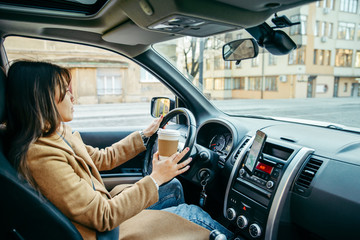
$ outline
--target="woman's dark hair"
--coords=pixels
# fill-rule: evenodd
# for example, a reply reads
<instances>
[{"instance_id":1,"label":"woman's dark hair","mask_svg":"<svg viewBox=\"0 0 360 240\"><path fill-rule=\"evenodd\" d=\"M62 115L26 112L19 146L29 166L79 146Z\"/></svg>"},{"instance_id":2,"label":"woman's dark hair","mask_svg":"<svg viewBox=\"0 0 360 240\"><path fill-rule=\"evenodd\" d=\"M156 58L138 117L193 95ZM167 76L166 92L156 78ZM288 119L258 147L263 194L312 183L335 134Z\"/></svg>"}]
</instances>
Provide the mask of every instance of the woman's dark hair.
<instances>
[{"instance_id":1,"label":"woman's dark hair","mask_svg":"<svg viewBox=\"0 0 360 240\"><path fill-rule=\"evenodd\" d=\"M55 98L56 87L59 86L60 92L59 102L63 101L71 78L69 70L53 64L45 62L23 61L15 61L8 70L6 92L7 114L6 128L7 130L7 154L9 159L13 165L31 185L36 186L27 168L26 159L26 155L30 144L34 142L40 137L45 137L55 133L61 122L61 117L56 107Z\"/></svg>"}]
</instances>

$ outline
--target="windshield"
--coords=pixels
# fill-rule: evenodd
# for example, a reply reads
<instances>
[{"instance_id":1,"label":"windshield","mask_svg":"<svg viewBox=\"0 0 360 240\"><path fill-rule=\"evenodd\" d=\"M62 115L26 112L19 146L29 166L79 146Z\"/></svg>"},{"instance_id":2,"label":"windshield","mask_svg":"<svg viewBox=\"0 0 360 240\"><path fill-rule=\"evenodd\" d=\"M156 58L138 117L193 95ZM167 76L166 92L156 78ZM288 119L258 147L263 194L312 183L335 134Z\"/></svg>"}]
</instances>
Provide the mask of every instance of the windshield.
<instances>
[{"instance_id":1,"label":"windshield","mask_svg":"<svg viewBox=\"0 0 360 240\"><path fill-rule=\"evenodd\" d=\"M306 123L335 127L360 127L360 100L359 96L360 68L360 51L357 44L360 39L360 31L355 31L357 25L360 30L359 15L348 12L343 9L325 5L321 1L307 6L297 8L280 14L285 15L294 22L300 21L300 24L282 30L292 38L298 47L288 55L277 56L273 55L259 47L259 54L256 58L244 60L239 63L235 61L224 61L222 55L222 46L226 43L238 39L251 38L250 34L243 30L218 35L205 38L185 37L157 44L153 47L178 69L197 88L218 108L228 114L279 118L294 121L312 120ZM336 17L327 18L325 14L331 14Z\"/></svg>"}]
</instances>

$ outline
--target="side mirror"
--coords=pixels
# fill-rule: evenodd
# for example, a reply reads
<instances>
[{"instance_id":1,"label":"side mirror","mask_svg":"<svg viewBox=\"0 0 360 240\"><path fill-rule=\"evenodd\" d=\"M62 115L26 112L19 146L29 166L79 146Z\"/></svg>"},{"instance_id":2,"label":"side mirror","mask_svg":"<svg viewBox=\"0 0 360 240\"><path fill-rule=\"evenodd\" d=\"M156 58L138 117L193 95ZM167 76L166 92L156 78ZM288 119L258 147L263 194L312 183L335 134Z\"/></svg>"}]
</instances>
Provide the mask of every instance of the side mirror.
<instances>
[{"instance_id":1,"label":"side mirror","mask_svg":"<svg viewBox=\"0 0 360 240\"><path fill-rule=\"evenodd\" d=\"M151 107L150 112L151 110L151 115L156 118L160 117L162 115L164 116L173 109L175 108L175 101L166 97L153 97L151 101Z\"/></svg>"},{"instance_id":2,"label":"side mirror","mask_svg":"<svg viewBox=\"0 0 360 240\"><path fill-rule=\"evenodd\" d=\"M255 40L250 38L248 39L242 39L233 41L224 45L223 48L223 59L226 61L238 61L251 58L255 58L258 54L259 50L258 46Z\"/></svg>"}]
</instances>

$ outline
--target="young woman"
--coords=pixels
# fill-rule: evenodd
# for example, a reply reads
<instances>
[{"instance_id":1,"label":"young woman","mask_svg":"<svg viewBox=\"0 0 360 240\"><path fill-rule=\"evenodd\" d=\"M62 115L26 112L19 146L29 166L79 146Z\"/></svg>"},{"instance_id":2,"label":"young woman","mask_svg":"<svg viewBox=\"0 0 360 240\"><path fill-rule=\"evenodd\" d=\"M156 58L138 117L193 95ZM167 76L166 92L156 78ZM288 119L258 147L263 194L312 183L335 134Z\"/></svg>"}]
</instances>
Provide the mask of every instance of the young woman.
<instances>
[{"instance_id":1,"label":"young woman","mask_svg":"<svg viewBox=\"0 0 360 240\"><path fill-rule=\"evenodd\" d=\"M100 239L105 235L113 235L112 239L119 238L119 224L120 226L120 239L137 236L139 238L153 239L166 236L171 237L176 235L180 239L208 239L209 231L186 220L192 221L210 230L217 229L231 237L231 233L215 221L206 213L196 206L184 204L182 189L178 181L174 180L168 184L162 185L188 170L191 159L178 163L189 149L177 153L165 160L159 161L158 153L153 154L153 170L150 176L145 177L133 185L117 185L111 192L107 191L100 176L99 171L108 170L118 166L145 150L141 135L149 137L157 131L163 118L156 119L145 129L141 132L134 132L122 140L105 149L100 150L84 144L78 131L73 133L71 129L63 123L73 120L73 97L69 89L71 78L69 71L56 65L43 62L19 61L12 64L8 72L6 101L8 105L7 134L9 140L7 145L9 159L27 181L71 220L85 239ZM143 210L148 209L163 209L167 211ZM147 227L154 231L150 233L145 231ZM173 189L177 189L177 194L173 195ZM183 228L180 232L175 227ZM159 220L166 216L166 220Z\"/></svg>"}]
</instances>

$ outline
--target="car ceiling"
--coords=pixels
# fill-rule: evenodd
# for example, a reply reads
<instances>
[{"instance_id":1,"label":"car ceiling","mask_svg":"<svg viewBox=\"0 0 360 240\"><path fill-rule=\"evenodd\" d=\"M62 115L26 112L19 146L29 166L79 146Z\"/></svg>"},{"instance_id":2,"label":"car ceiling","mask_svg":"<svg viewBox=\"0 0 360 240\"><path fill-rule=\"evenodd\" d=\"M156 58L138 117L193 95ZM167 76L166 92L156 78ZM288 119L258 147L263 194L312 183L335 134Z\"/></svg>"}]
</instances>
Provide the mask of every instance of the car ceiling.
<instances>
[{"instance_id":1,"label":"car ceiling","mask_svg":"<svg viewBox=\"0 0 360 240\"><path fill-rule=\"evenodd\" d=\"M313 0L300 1L296 0L278 0L274 1L264 0L252 0L250 5L248 0L128 0L108 0L98 13L89 16L79 13L22 7L2 4L0 0L0 33L2 37L9 35L20 35L58 40L73 41L87 44L100 46L120 52L131 57L135 56L146 50L150 44L175 38L184 35L203 37L213 35L217 33L235 30L259 25L274 13L303 4L315 1ZM149 29L160 24L165 21L173 18L177 16L204 21L203 26L192 28L184 25L181 31L176 32L156 31Z\"/></svg>"}]
</instances>

